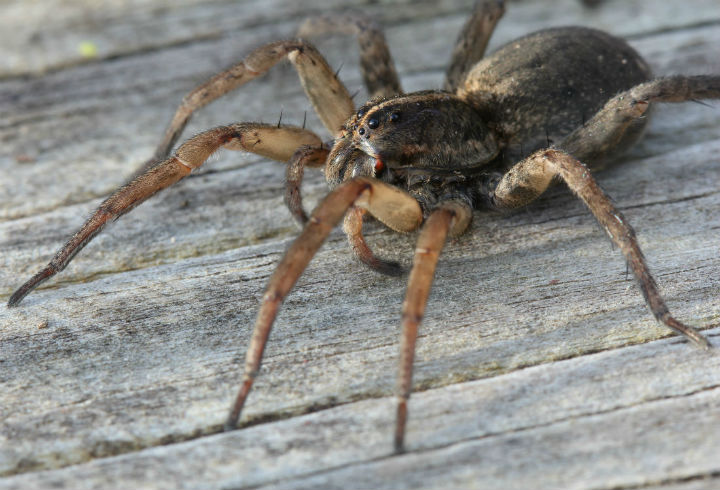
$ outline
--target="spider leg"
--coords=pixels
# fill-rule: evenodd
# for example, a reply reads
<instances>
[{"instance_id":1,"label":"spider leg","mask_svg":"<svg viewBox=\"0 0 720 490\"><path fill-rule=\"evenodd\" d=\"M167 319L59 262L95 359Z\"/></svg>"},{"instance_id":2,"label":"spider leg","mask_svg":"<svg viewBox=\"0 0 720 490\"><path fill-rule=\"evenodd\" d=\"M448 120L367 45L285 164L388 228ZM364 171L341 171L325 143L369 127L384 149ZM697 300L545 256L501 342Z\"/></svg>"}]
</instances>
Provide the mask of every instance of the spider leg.
<instances>
[{"instance_id":1,"label":"spider leg","mask_svg":"<svg viewBox=\"0 0 720 490\"><path fill-rule=\"evenodd\" d=\"M212 129L199 134L188 140L179 147L173 156L158 164L119 189L103 202L95 212L57 253L47 266L20 287L9 299L8 306L15 306L31 291L40 284L64 269L77 253L104 228L107 223L115 220L157 192L177 182L201 165L220 147L251 152L280 161L286 161L291 157L298 146L307 145L321 146L321 140L313 133L307 130L290 126L280 127L255 123L238 123Z\"/></svg>"},{"instance_id":2,"label":"spider leg","mask_svg":"<svg viewBox=\"0 0 720 490\"><path fill-rule=\"evenodd\" d=\"M542 193L556 176L560 177L568 186L586 205L624 255L638 282L646 302L657 320L673 330L683 335L700 347L706 349L710 346L708 340L695 329L680 322L671 316L646 263L633 229L622 214L613 204L611 200L598 185L588 168L577 159L561 150L549 149L536 152L516 165L504 175L498 184L492 197L494 205L499 208L514 208L529 203Z\"/></svg>"},{"instance_id":3,"label":"spider leg","mask_svg":"<svg viewBox=\"0 0 720 490\"><path fill-rule=\"evenodd\" d=\"M567 136L559 147L584 162L588 162L594 168L599 168L603 160L615 151L620 151L633 142L640 133L636 128L638 120L644 117L651 102L682 102L706 98L715 99L720 98L720 76L675 76L656 79L636 86L615 96L606 103L604 107L587 122Z\"/></svg>"},{"instance_id":4,"label":"spider leg","mask_svg":"<svg viewBox=\"0 0 720 490\"><path fill-rule=\"evenodd\" d=\"M358 258L360 260L371 268L383 274L394 276L399 276L404 272L402 267L396 262L385 260L376 256L368 246L362 234L363 217L366 210L356 207L352 207L346 214L343 224L343 230L346 234L349 242L353 251Z\"/></svg>"},{"instance_id":5,"label":"spider leg","mask_svg":"<svg viewBox=\"0 0 720 490\"><path fill-rule=\"evenodd\" d=\"M335 34L356 35L360 49L360 62L362 75L370 97L380 96L389 97L402 93L401 85L382 29L376 22L366 16L354 14L330 14L309 18L299 27L297 35L301 37L310 37L325 34Z\"/></svg>"},{"instance_id":6,"label":"spider leg","mask_svg":"<svg viewBox=\"0 0 720 490\"><path fill-rule=\"evenodd\" d=\"M454 92L468 70L483 57L489 40L497 23L505 11L504 2L500 0L484 0L476 3L472 15L468 18L459 35L452 53L451 62L447 70L443 89Z\"/></svg>"},{"instance_id":7,"label":"spider leg","mask_svg":"<svg viewBox=\"0 0 720 490\"><path fill-rule=\"evenodd\" d=\"M165 135L158 146L152 159L142 167L146 169L167 157L194 112L222 96L266 72L286 56L296 68L305 92L326 128L335 136L341 126L354 110L353 102L345 87L339 80L320 53L311 44L301 40L271 42L256 49L237 65L217 74L188 93L183 99L166 130Z\"/></svg>"},{"instance_id":8,"label":"spider leg","mask_svg":"<svg viewBox=\"0 0 720 490\"><path fill-rule=\"evenodd\" d=\"M466 204L458 201L447 201L442 203L430 214L420 233L417 244L402 311L402 327L400 347L400 362L396 392L398 399L394 447L396 452L403 452L404 438L407 417L407 403L411 394L413 364L418 328L423 316L438 259L448 234L458 235L466 229L472 216L472 211Z\"/></svg>"},{"instance_id":9,"label":"spider leg","mask_svg":"<svg viewBox=\"0 0 720 490\"><path fill-rule=\"evenodd\" d=\"M302 205L301 186L305 167L320 167L325 165L326 160L329 150L325 144L318 146L309 145L298 148L289 161L286 170L286 182L284 199L286 204L292 215L300 225L304 225L308 219L307 215Z\"/></svg>"},{"instance_id":10,"label":"spider leg","mask_svg":"<svg viewBox=\"0 0 720 490\"><path fill-rule=\"evenodd\" d=\"M422 221L422 212L417 201L404 191L380 181L371 178L359 177L345 182L337 187L317 206L301 234L292 244L275 270L268 283L256 321L246 356L242 385L236 397L225 425L226 431L235 428L244 404L260 368L264 349L273 323L280 305L334 226L338 224L347 210L353 206L359 206L367 210L378 219L397 231L411 231L417 228Z\"/></svg>"}]
</instances>

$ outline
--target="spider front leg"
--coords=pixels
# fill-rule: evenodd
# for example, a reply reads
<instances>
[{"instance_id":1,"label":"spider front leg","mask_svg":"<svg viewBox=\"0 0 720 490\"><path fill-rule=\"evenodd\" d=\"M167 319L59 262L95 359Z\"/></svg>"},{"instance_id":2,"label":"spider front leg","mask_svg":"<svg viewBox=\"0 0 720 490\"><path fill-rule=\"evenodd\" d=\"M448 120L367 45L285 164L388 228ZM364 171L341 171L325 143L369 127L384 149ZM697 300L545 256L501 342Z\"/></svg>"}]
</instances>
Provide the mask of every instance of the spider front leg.
<instances>
[{"instance_id":1,"label":"spider front leg","mask_svg":"<svg viewBox=\"0 0 720 490\"><path fill-rule=\"evenodd\" d=\"M455 91L469 69L482 58L485 52L487 45L497 23L505 12L504 2L500 0L485 0L477 2L471 15L466 22L457 39L452 55L451 62L447 70L443 89L450 91Z\"/></svg>"},{"instance_id":2,"label":"spider front leg","mask_svg":"<svg viewBox=\"0 0 720 490\"><path fill-rule=\"evenodd\" d=\"M402 93L401 85L383 31L375 21L363 15L345 14L330 14L309 18L301 25L297 33L299 37L311 37L323 34L335 34L356 35L360 50L360 66L365 85L371 98L377 96L390 97Z\"/></svg>"},{"instance_id":3,"label":"spider front leg","mask_svg":"<svg viewBox=\"0 0 720 490\"><path fill-rule=\"evenodd\" d=\"M472 216L472 211L468 205L459 201L447 201L442 203L431 213L422 229L417 243L413 264L408 281L408 286L402 310L402 327L400 347L400 362L396 393L398 397L394 446L396 452L402 452L404 448L404 438L408 412L407 404L411 394L413 364L418 327L423 317L438 259L446 240L447 234L458 235L466 229Z\"/></svg>"},{"instance_id":4,"label":"spider front leg","mask_svg":"<svg viewBox=\"0 0 720 490\"><path fill-rule=\"evenodd\" d=\"M638 282L646 302L656 319L675 331L683 335L700 347L706 349L710 347L708 340L695 329L680 322L671 316L646 263L633 229L622 214L598 185L588 168L578 160L569 154L557 149L539 151L517 164L503 176L491 197L493 204L499 208L514 208L527 204L544 192L555 177L560 177L568 186L586 205L624 255Z\"/></svg>"},{"instance_id":5,"label":"spider front leg","mask_svg":"<svg viewBox=\"0 0 720 490\"><path fill-rule=\"evenodd\" d=\"M242 385L236 397L225 425L226 431L235 428L245 402L260 368L263 354L278 309L297 280L330 232L339 222L350 207L355 206L366 209L379 220L396 231L408 232L416 229L422 221L422 211L417 201L404 191L380 181L371 178L359 177L340 184L318 205L301 234L292 244L269 280L256 321L246 356Z\"/></svg>"},{"instance_id":6,"label":"spider front leg","mask_svg":"<svg viewBox=\"0 0 720 490\"><path fill-rule=\"evenodd\" d=\"M8 306L15 306L31 291L45 281L64 269L77 253L91 241L104 227L107 223L115 220L157 192L177 182L201 165L220 147L235 150L247 151L280 161L287 161L293 154L297 147L307 145L318 147L322 146L321 140L312 132L299 128L288 126L282 127L253 123L238 123L232 125L219 127L199 134L182 144L176 151L174 156L153 167L118 190L103 202L95 212L60 250L48 265L20 287L9 299Z\"/></svg>"},{"instance_id":7,"label":"spider front leg","mask_svg":"<svg viewBox=\"0 0 720 490\"><path fill-rule=\"evenodd\" d=\"M194 112L220 97L254 79L266 72L279 61L286 57L292 62L297 71L304 89L310 101L326 128L335 136L344 122L354 110L354 106L345 86L341 83L322 56L311 44L302 40L280 41L264 45L250 53L245 59L236 65L214 76L194 89L183 98L151 160L145 163L144 170L167 157Z\"/></svg>"}]
</instances>

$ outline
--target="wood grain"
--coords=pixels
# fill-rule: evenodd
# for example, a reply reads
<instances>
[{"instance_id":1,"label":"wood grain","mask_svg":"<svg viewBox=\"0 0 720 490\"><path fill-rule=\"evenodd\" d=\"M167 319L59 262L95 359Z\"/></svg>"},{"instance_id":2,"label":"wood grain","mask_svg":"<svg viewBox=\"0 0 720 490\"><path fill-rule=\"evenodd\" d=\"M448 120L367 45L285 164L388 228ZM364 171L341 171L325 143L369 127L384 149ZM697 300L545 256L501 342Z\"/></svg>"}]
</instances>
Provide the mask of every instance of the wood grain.
<instances>
[{"instance_id":1,"label":"wood grain","mask_svg":"<svg viewBox=\"0 0 720 490\"><path fill-rule=\"evenodd\" d=\"M528 209L506 216L476 212L471 231L445 247L420 333L405 456L392 456L393 397L404 279L379 276L353 260L340 229L334 232L288 298L273 331L263 367L244 414L245 429L218 434L239 380L245 348L266 280L298 230L282 203L283 166L254 156L225 151L192 176L133 211L104 232L59 275L15 308L0 310L0 488L249 488L709 488L720 487L720 359L716 349L704 354L655 324L622 260L580 202L559 186ZM439 87L455 36L472 5L460 0L405 2L252 2L48 0L31 8L19 1L0 5L0 170L0 294L4 298L45 263L84 218L149 156L184 93L263 42L290 37L302 18L315 12L353 8L381 18L406 90ZM720 113L718 103L658 106L643 142L598 179L636 229L647 257L672 311L720 344L720 226ZM561 24L593 25L627 37L659 74L720 73L720 4L713 0L611 2L587 11L574 0L511 2L490 47L539 28ZM326 138L288 63L196 115L184 135L233 121L282 121L299 124L308 110L308 125ZM353 40L334 38L316 41L351 93L362 88ZM409 264L416 235L398 235L375 225L367 236L376 253ZM326 191L320 174L310 172L303 190L310 208ZM78 54L83 42L97 48L95 59Z\"/></svg>"}]
</instances>

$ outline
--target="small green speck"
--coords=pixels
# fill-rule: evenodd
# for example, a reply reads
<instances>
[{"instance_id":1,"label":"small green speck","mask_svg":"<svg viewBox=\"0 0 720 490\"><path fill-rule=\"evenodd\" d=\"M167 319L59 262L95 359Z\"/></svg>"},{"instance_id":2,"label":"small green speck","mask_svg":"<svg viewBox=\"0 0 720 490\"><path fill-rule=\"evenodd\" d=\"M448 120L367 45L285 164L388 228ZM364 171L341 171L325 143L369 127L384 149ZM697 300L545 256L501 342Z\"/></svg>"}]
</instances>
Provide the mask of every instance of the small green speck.
<instances>
[{"instance_id":1,"label":"small green speck","mask_svg":"<svg viewBox=\"0 0 720 490\"><path fill-rule=\"evenodd\" d=\"M96 44L90 41L82 41L78 46L78 51L80 55L84 58L93 58L97 57L98 53L98 49Z\"/></svg>"}]
</instances>

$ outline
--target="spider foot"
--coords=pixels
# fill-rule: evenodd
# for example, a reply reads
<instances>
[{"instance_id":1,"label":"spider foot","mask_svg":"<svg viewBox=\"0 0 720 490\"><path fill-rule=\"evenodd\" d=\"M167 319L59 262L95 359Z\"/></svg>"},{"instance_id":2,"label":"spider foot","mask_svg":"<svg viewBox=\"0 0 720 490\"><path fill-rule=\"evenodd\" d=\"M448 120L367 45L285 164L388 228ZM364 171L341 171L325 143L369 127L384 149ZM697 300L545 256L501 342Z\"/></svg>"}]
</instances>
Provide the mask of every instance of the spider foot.
<instances>
[{"instance_id":1,"label":"spider foot","mask_svg":"<svg viewBox=\"0 0 720 490\"><path fill-rule=\"evenodd\" d=\"M394 261L390 261L374 257L376 261L371 264L364 261L363 262L374 270L382 274L393 277L399 277L404 275L407 273L407 269L403 267L400 263Z\"/></svg>"},{"instance_id":2,"label":"spider foot","mask_svg":"<svg viewBox=\"0 0 720 490\"><path fill-rule=\"evenodd\" d=\"M358 259L372 269L382 274L395 277L404 275L406 271L398 262L388 260L377 257L369 247L366 242L362 234L362 221L365 210L357 207L353 207L347 212L343 225L343 229L347 235L349 243L353 251Z\"/></svg>"},{"instance_id":3,"label":"spider foot","mask_svg":"<svg viewBox=\"0 0 720 490\"><path fill-rule=\"evenodd\" d=\"M404 439L407 416L407 398L401 396L398 400L396 422L396 426L394 440L394 454L401 454L405 452Z\"/></svg>"},{"instance_id":4,"label":"spider foot","mask_svg":"<svg viewBox=\"0 0 720 490\"><path fill-rule=\"evenodd\" d=\"M253 378L246 375L240 390L237 395L230 412L224 424L223 429L225 431L231 431L236 429L246 399L249 393L253 383Z\"/></svg>"},{"instance_id":5,"label":"spider foot","mask_svg":"<svg viewBox=\"0 0 720 490\"><path fill-rule=\"evenodd\" d=\"M704 350L709 350L713 347L707 338L694 328L686 325L677 320L673 317L666 313L658 318L666 326L685 337L698 347Z\"/></svg>"},{"instance_id":6,"label":"spider foot","mask_svg":"<svg viewBox=\"0 0 720 490\"><path fill-rule=\"evenodd\" d=\"M8 307L15 307L21 302L23 298L33 290L40 284L51 277L59 271L49 266L48 266L36 274L13 293L7 304Z\"/></svg>"}]
</instances>

